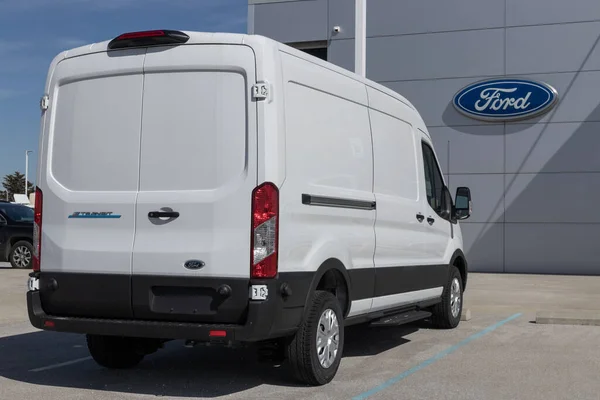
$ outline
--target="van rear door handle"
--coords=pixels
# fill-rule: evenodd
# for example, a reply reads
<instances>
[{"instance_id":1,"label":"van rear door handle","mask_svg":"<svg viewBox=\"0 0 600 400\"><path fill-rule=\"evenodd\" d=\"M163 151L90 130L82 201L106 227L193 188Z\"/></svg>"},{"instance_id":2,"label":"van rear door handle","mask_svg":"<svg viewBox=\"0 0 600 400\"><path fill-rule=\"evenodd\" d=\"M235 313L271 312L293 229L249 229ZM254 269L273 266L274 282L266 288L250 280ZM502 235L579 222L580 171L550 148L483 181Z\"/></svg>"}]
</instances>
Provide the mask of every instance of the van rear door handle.
<instances>
[{"instance_id":1,"label":"van rear door handle","mask_svg":"<svg viewBox=\"0 0 600 400\"><path fill-rule=\"evenodd\" d=\"M148 217L151 218L178 218L180 214L178 213L180 212L172 211L167 212L163 211L152 211L148 213Z\"/></svg>"},{"instance_id":2,"label":"van rear door handle","mask_svg":"<svg viewBox=\"0 0 600 400\"><path fill-rule=\"evenodd\" d=\"M421 223L422 221L423 223L424 217L425 219L424 215L423 215L419 213L417 214L416 215L417 220Z\"/></svg>"},{"instance_id":3,"label":"van rear door handle","mask_svg":"<svg viewBox=\"0 0 600 400\"><path fill-rule=\"evenodd\" d=\"M431 217L428 217L427 220L430 225L434 225L433 224L435 221L435 219Z\"/></svg>"}]
</instances>

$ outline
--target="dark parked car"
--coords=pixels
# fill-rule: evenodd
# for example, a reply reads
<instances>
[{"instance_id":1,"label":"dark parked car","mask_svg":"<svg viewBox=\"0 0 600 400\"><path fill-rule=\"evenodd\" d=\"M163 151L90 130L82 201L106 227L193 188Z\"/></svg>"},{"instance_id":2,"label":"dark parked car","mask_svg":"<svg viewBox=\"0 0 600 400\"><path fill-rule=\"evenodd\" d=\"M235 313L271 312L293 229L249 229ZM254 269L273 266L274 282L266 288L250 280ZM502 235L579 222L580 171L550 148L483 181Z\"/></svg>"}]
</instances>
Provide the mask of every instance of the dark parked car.
<instances>
[{"instance_id":1,"label":"dark parked car","mask_svg":"<svg viewBox=\"0 0 600 400\"><path fill-rule=\"evenodd\" d=\"M32 243L34 210L26 206L4 202L0 201L0 261L9 261L14 268L31 268L33 253Z\"/></svg>"}]
</instances>

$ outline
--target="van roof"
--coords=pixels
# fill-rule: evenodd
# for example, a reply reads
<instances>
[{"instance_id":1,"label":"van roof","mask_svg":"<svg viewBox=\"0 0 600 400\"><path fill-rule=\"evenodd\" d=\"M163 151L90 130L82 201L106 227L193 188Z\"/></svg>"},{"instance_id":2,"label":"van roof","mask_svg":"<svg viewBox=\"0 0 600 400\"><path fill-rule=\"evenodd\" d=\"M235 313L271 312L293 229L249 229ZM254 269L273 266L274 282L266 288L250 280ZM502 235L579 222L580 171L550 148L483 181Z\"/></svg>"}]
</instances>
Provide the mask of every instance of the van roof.
<instances>
[{"instance_id":1,"label":"van roof","mask_svg":"<svg viewBox=\"0 0 600 400\"><path fill-rule=\"evenodd\" d=\"M181 31L190 37L186 44L245 44L255 47L272 47L300 58L312 62L336 72L386 94L404 103L418 115L417 111L413 104L403 96L385 86L358 75L350 71L325 61L272 39L259 35L255 35L231 33L219 33L188 31ZM64 58L69 58L76 57L88 54L108 51L108 46L110 39L105 41L86 45L66 51L58 55L53 63L59 61Z\"/></svg>"}]
</instances>

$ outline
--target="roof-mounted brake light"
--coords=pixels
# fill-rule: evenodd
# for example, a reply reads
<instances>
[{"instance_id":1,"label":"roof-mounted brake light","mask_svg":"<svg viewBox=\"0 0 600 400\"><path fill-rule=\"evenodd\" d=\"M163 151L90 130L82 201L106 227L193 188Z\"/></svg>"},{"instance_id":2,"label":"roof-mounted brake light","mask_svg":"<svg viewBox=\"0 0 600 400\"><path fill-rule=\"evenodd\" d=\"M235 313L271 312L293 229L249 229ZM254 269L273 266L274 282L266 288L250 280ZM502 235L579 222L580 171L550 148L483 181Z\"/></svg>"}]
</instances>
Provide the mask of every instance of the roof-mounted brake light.
<instances>
[{"instance_id":1,"label":"roof-mounted brake light","mask_svg":"<svg viewBox=\"0 0 600 400\"><path fill-rule=\"evenodd\" d=\"M169 45L186 43L189 39L189 36L183 32L170 30L154 30L150 31L145 31L125 33L110 41L108 45L108 49L120 49L134 47L140 47L162 45Z\"/></svg>"},{"instance_id":2,"label":"roof-mounted brake light","mask_svg":"<svg viewBox=\"0 0 600 400\"><path fill-rule=\"evenodd\" d=\"M155 31L150 31L132 32L123 34L117 37L116 40L133 39L152 37L161 37L165 36L165 32L162 30L153 30Z\"/></svg>"}]
</instances>

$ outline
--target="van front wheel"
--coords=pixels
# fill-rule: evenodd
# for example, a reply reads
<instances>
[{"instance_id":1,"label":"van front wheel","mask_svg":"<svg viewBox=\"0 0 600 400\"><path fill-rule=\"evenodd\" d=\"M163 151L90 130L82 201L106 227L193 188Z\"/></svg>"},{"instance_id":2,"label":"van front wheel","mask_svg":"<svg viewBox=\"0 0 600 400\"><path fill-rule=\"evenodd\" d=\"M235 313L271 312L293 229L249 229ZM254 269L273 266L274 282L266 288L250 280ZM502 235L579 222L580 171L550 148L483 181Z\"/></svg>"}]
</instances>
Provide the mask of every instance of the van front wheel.
<instances>
[{"instance_id":1,"label":"van front wheel","mask_svg":"<svg viewBox=\"0 0 600 400\"><path fill-rule=\"evenodd\" d=\"M334 295L325 291L316 291L313 297L306 315L297 332L287 347L287 356L294 375L299 381L314 386L323 385L330 382L334 377L340 365L344 342L344 336L343 315L340 304Z\"/></svg>"},{"instance_id":2,"label":"van front wheel","mask_svg":"<svg viewBox=\"0 0 600 400\"><path fill-rule=\"evenodd\" d=\"M132 368L141 362L145 356L136 351L136 347L133 338L93 335L87 335L87 342L88 348L93 359L100 365L106 368L113 369L119 369Z\"/></svg>"},{"instance_id":3,"label":"van front wheel","mask_svg":"<svg viewBox=\"0 0 600 400\"><path fill-rule=\"evenodd\" d=\"M463 302L463 287L461 274L456 266L451 266L448 280L443 289L442 297L442 301L435 306L432 311L433 314L432 319L433 325L438 328L445 329L452 329L458 326L461 318Z\"/></svg>"}]
</instances>

